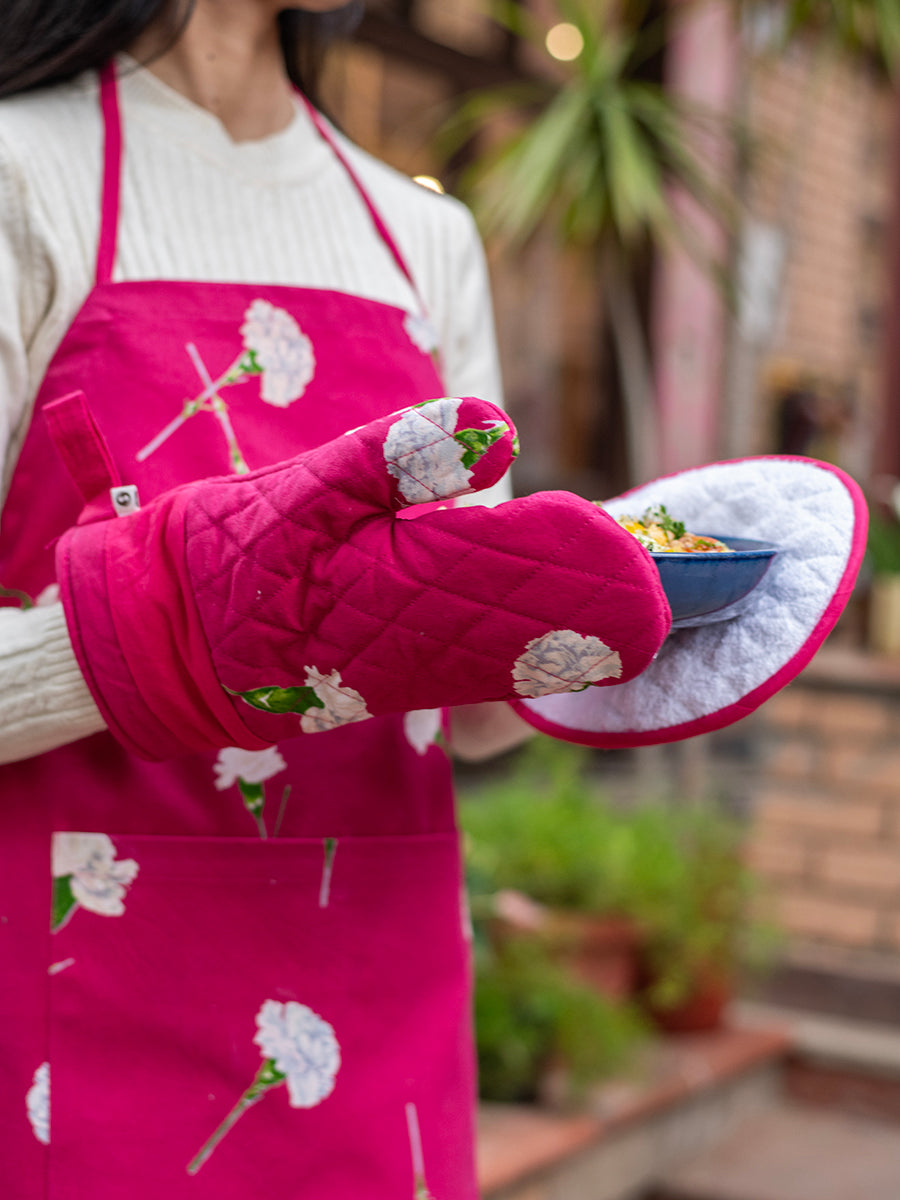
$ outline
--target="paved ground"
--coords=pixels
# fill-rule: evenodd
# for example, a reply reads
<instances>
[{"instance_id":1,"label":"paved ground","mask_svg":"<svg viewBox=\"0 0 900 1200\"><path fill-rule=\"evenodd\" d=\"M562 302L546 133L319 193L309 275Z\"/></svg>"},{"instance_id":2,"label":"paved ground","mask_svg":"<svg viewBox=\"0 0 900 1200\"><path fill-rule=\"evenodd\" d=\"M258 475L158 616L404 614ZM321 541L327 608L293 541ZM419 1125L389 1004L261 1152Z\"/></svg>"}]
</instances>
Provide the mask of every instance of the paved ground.
<instances>
[{"instance_id":1,"label":"paved ground","mask_svg":"<svg viewBox=\"0 0 900 1200\"><path fill-rule=\"evenodd\" d=\"M900 1200L900 1130L895 1126L789 1105L779 1105L748 1120L739 1130L717 1146L673 1172L653 1200Z\"/></svg>"}]
</instances>

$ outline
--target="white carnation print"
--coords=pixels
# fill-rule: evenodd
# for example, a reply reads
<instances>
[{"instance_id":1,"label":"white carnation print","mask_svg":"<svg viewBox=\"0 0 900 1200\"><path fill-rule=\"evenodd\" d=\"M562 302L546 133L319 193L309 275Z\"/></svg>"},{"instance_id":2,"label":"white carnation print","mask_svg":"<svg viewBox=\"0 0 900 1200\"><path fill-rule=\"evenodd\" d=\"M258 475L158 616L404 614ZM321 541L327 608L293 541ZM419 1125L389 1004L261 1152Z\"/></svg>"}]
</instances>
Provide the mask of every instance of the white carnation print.
<instances>
[{"instance_id":1,"label":"white carnation print","mask_svg":"<svg viewBox=\"0 0 900 1200\"><path fill-rule=\"evenodd\" d=\"M262 399L276 407L286 407L301 396L315 371L315 359L311 341L301 330L295 319L287 312L262 299L252 301L244 315L244 322L240 330L245 348L252 352L262 373L260 394Z\"/></svg>"},{"instance_id":2,"label":"white carnation print","mask_svg":"<svg viewBox=\"0 0 900 1200\"><path fill-rule=\"evenodd\" d=\"M127 888L137 876L139 867L134 859L116 860L116 849L107 834L58 832L53 834L51 866L53 882L52 930L57 930L67 921L78 907L103 916L122 916L125 910L123 901Z\"/></svg>"},{"instance_id":3,"label":"white carnation print","mask_svg":"<svg viewBox=\"0 0 900 1200\"><path fill-rule=\"evenodd\" d=\"M26 1095L26 1107L28 1119L37 1140L47 1146L50 1142L50 1067L48 1062L44 1062L34 1071L33 1082Z\"/></svg>"},{"instance_id":4,"label":"white carnation print","mask_svg":"<svg viewBox=\"0 0 900 1200\"><path fill-rule=\"evenodd\" d=\"M602 680L621 677L622 665L619 653L594 636L583 636L572 630L556 630L527 642L524 653L516 660L512 672L516 692L522 696L532 698L554 693L577 691Z\"/></svg>"},{"instance_id":5,"label":"white carnation print","mask_svg":"<svg viewBox=\"0 0 900 1200\"><path fill-rule=\"evenodd\" d=\"M245 807L256 823L261 837L268 837L264 818L265 796L265 782L285 769L287 765L276 745L257 751L251 751L231 746L220 750L213 768L216 774L215 787L221 791L237 784Z\"/></svg>"},{"instance_id":6,"label":"white carnation print","mask_svg":"<svg viewBox=\"0 0 900 1200\"><path fill-rule=\"evenodd\" d=\"M404 319L404 329L413 345L424 354L429 355L438 348L438 337L433 325L426 316L409 312Z\"/></svg>"},{"instance_id":7,"label":"white carnation print","mask_svg":"<svg viewBox=\"0 0 900 1200\"><path fill-rule=\"evenodd\" d=\"M437 743L441 734L442 726L442 710L438 709L413 710L404 714L403 722L406 739L419 755L424 755L430 746Z\"/></svg>"},{"instance_id":8,"label":"white carnation print","mask_svg":"<svg viewBox=\"0 0 900 1200\"><path fill-rule=\"evenodd\" d=\"M297 1108L312 1108L331 1095L341 1062L340 1049L333 1027L306 1005L294 1001L282 1002L266 999L256 1016L257 1032L253 1040L261 1051L263 1062L251 1084L187 1167L188 1174L196 1174L222 1139L247 1109L256 1103L271 1089L283 1083L287 1085L290 1106Z\"/></svg>"},{"instance_id":9,"label":"white carnation print","mask_svg":"<svg viewBox=\"0 0 900 1200\"><path fill-rule=\"evenodd\" d=\"M219 791L235 785L239 780L256 784L264 782L280 772L286 769L286 763L276 745L259 751L250 751L235 747L221 749L213 766L216 775L215 786Z\"/></svg>"},{"instance_id":10,"label":"white carnation print","mask_svg":"<svg viewBox=\"0 0 900 1200\"><path fill-rule=\"evenodd\" d=\"M283 1003L267 999L256 1018L258 1031L254 1039L264 1057L273 1061L277 1070L285 1076L291 1106L305 1108L316 1106L331 1093L340 1063L339 1046L332 1026L305 1005L294 1001Z\"/></svg>"},{"instance_id":11,"label":"white carnation print","mask_svg":"<svg viewBox=\"0 0 900 1200\"><path fill-rule=\"evenodd\" d=\"M341 683L340 671L335 670L326 675L314 667L306 666L305 686L311 688L323 707L310 707L301 715L301 729L307 733L325 731L346 724L368 719L371 715L367 710L365 701L359 692Z\"/></svg>"},{"instance_id":12,"label":"white carnation print","mask_svg":"<svg viewBox=\"0 0 900 1200\"><path fill-rule=\"evenodd\" d=\"M409 409L391 426L384 444L384 455L389 473L397 479L400 493L411 504L446 498L470 491L471 472L462 465L466 447L453 438L461 400L454 398L442 398L422 408Z\"/></svg>"}]
</instances>

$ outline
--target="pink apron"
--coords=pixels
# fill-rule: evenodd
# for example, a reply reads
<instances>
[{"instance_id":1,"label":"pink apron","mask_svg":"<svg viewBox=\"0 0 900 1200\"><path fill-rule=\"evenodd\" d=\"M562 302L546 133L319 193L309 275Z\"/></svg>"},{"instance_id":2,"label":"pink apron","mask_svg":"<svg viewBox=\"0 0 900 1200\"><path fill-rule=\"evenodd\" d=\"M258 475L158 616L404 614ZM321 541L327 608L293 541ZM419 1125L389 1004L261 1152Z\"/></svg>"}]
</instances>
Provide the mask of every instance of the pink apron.
<instances>
[{"instance_id":1,"label":"pink apron","mask_svg":"<svg viewBox=\"0 0 900 1200\"><path fill-rule=\"evenodd\" d=\"M347 1200L468 1200L475 1195L472 1136L474 1080L470 1033L469 962L449 767L436 712L375 719L253 753L233 750L158 764L134 760L106 733L0 770L0 1028L0 1157L6 1197L39 1200L253 1200L261 1196ZM111 283L116 244L121 138L114 74L107 69L100 83L106 136L104 185L96 283L50 364L9 494L0 544L0 584L35 597L53 582L53 541L76 520L84 500L62 467L41 409L67 392L84 389L94 421L72 409L55 433L85 498L114 484L134 485L144 501L183 481L277 462L402 405L443 394L426 317L327 289L161 280ZM399 269L411 278L390 234L316 115L317 128L347 168ZM260 378L253 349L278 347L283 369Z\"/></svg>"}]
</instances>

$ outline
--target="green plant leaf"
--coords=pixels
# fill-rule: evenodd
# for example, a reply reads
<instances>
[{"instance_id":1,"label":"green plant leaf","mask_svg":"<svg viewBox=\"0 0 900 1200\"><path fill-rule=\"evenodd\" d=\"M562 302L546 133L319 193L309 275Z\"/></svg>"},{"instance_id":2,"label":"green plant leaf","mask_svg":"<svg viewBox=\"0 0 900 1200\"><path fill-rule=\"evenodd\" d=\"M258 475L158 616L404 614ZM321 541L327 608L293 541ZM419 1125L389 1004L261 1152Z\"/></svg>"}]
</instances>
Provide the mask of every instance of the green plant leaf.
<instances>
[{"instance_id":1,"label":"green plant leaf","mask_svg":"<svg viewBox=\"0 0 900 1200\"><path fill-rule=\"evenodd\" d=\"M873 570L880 574L900 574L900 521L883 515L877 508L871 508L869 514L869 521L867 545L867 554Z\"/></svg>"}]
</instances>

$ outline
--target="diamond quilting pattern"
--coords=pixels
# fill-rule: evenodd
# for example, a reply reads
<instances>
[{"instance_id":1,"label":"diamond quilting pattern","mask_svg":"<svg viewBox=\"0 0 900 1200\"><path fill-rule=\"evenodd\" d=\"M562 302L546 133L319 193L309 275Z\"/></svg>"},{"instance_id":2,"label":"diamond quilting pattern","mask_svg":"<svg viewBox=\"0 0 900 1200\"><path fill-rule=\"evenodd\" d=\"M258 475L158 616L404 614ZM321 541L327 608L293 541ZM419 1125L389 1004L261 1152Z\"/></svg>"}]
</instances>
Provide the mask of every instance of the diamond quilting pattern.
<instances>
[{"instance_id":1,"label":"diamond quilting pattern","mask_svg":"<svg viewBox=\"0 0 900 1200\"><path fill-rule=\"evenodd\" d=\"M385 482L383 431L370 426L281 467L239 480L216 481L199 490L187 521L186 561L218 678L233 692L302 686L306 668L340 672L341 683L362 694L370 715L515 696L512 666L529 642L559 628L599 638L622 654L624 679L632 677L648 664L667 630L667 611L653 563L635 541L592 504L562 492L537 495L492 509L437 510L407 522L394 517L395 493ZM459 425L485 425L499 410L470 400L459 415ZM241 713L258 726L259 713Z\"/></svg>"}]
</instances>

